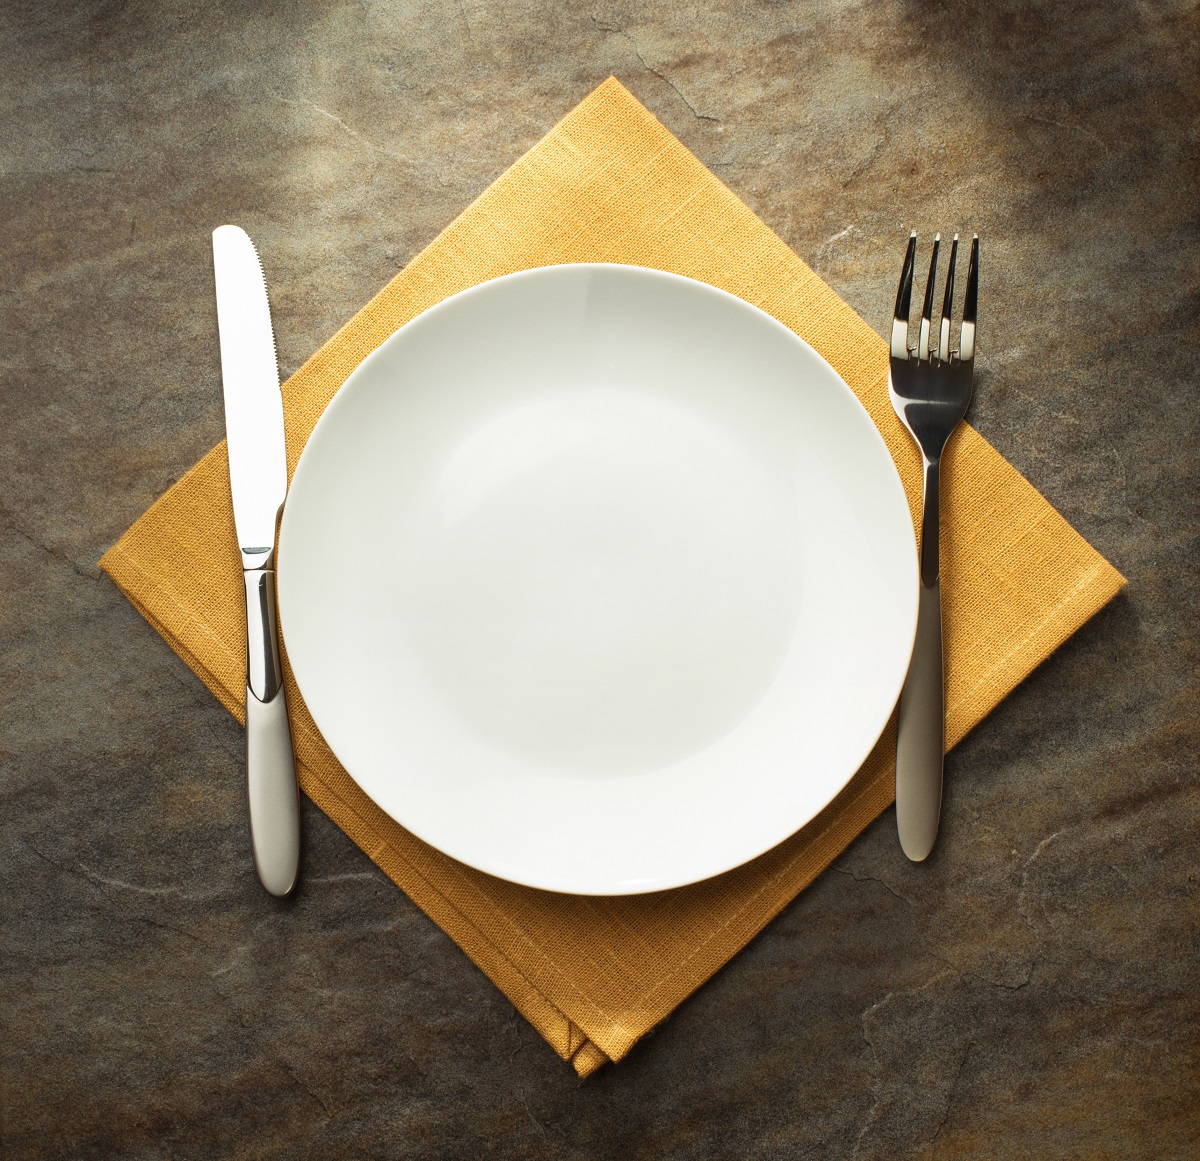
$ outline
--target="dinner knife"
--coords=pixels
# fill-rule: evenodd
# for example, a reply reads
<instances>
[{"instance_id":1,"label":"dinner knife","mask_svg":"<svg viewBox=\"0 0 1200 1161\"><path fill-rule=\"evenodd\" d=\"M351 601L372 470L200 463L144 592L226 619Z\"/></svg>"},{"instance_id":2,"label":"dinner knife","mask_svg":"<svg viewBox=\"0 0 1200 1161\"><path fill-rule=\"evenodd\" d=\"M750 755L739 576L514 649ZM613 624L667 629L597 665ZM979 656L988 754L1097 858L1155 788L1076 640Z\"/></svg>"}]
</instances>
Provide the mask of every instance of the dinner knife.
<instances>
[{"instance_id":1,"label":"dinner knife","mask_svg":"<svg viewBox=\"0 0 1200 1161\"><path fill-rule=\"evenodd\" d=\"M268 299L260 260L249 236L237 226L223 225L213 232L213 253L229 467L234 518L245 583L247 638L246 724L248 801L251 845L258 877L270 894L283 897L293 890L298 876L300 838L298 788L282 678L275 605L274 544L278 517L288 486L282 401Z\"/></svg>"}]
</instances>

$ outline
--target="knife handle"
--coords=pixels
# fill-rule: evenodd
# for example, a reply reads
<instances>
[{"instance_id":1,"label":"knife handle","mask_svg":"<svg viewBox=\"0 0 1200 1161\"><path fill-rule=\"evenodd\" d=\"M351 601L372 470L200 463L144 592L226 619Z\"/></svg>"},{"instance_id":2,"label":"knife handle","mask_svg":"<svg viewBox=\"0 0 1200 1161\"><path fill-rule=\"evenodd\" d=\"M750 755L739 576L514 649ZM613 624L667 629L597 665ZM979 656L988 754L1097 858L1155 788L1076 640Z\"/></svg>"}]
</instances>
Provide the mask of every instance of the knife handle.
<instances>
[{"instance_id":1,"label":"knife handle","mask_svg":"<svg viewBox=\"0 0 1200 1161\"><path fill-rule=\"evenodd\" d=\"M944 740L944 676L939 555L939 461L926 462L918 614L914 649L899 703L896 770L896 813L898 836L905 855L912 861L924 861L933 849L939 827L943 786Z\"/></svg>"},{"instance_id":2,"label":"knife handle","mask_svg":"<svg viewBox=\"0 0 1200 1161\"><path fill-rule=\"evenodd\" d=\"M257 873L266 891L282 897L292 892L298 877L300 837L298 790L278 645L273 569L245 570L248 651L246 708L248 797L251 845Z\"/></svg>"}]
</instances>

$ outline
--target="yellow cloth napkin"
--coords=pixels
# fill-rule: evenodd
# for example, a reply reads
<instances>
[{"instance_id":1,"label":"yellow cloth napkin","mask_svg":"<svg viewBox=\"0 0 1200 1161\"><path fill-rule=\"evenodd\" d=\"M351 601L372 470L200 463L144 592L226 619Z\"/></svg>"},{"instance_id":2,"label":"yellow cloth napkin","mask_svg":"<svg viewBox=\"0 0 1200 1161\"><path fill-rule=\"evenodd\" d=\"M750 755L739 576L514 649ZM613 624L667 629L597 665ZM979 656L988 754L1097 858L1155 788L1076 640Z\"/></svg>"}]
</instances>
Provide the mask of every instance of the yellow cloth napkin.
<instances>
[{"instance_id":1,"label":"yellow cloth napkin","mask_svg":"<svg viewBox=\"0 0 1200 1161\"><path fill-rule=\"evenodd\" d=\"M412 317L457 291L493 277L536 266L580 261L630 263L671 271L719 286L768 311L819 350L854 389L881 431L899 468L916 515L920 486L918 454L887 402L885 343L616 81L609 78L502 176L288 380L283 389L291 470L323 408L363 357ZM618 1058L739 950L893 801L892 729L837 800L791 839L751 863L703 884L648 896L585 899L519 887L465 867L417 840L375 806L342 769L318 733L288 672L287 687L301 787L478 965L581 1077ZM952 746L1030 672L1118 591L1124 581L981 436L964 426L944 458L942 577L946 619L947 743ZM224 444L217 446L148 510L102 559L102 568L232 713L243 718L245 660L243 590L233 524Z\"/></svg>"}]
</instances>

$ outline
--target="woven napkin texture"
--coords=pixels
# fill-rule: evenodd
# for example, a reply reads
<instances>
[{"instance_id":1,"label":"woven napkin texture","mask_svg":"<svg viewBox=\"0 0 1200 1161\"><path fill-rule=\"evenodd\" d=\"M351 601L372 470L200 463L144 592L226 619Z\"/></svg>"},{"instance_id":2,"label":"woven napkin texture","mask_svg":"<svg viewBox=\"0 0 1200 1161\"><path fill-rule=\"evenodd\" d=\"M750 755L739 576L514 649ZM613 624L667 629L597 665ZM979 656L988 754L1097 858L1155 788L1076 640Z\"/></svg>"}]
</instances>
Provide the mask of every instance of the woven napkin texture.
<instances>
[{"instance_id":1,"label":"woven napkin texture","mask_svg":"<svg viewBox=\"0 0 1200 1161\"><path fill-rule=\"evenodd\" d=\"M324 407L363 358L404 323L453 293L515 270L568 262L624 262L687 275L731 292L770 313L815 347L852 387L881 431L902 475L915 519L920 493L919 455L889 406L886 345L864 322L617 82L609 78L505 173L294 374L283 386L290 471ZM458 944L581 1077L617 1059L723 965L894 801L893 728L847 787L822 814L785 843L741 868L691 887L645 896L590 899L515 886L464 866L419 841L377 808L342 769L314 726L289 672L286 679L300 783L305 793ZM1123 580L981 436L964 425L945 452L942 513L948 746L956 743L1032 670L1120 590ZM105 571L230 712L243 719L245 649L243 587L233 525L225 444L212 450L141 517L100 562Z\"/></svg>"}]
</instances>

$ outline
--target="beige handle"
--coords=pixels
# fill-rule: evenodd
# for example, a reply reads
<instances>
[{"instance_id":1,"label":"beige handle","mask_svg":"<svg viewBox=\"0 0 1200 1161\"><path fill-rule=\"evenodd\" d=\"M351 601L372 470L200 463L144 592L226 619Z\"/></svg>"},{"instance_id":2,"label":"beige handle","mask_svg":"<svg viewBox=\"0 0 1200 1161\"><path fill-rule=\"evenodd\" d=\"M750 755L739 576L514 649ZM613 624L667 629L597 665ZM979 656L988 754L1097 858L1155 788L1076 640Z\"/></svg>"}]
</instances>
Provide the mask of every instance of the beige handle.
<instances>
[{"instance_id":1,"label":"beige handle","mask_svg":"<svg viewBox=\"0 0 1200 1161\"><path fill-rule=\"evenodd\" d=\"M284 691L280 689L272 700L264 704L247 688L246 710L248 792L251 844L256 870L263 885L271 895L284 896L292 891L297 881L299 866L300 834L298 790Z\"/></svg>"}]
</instances>

